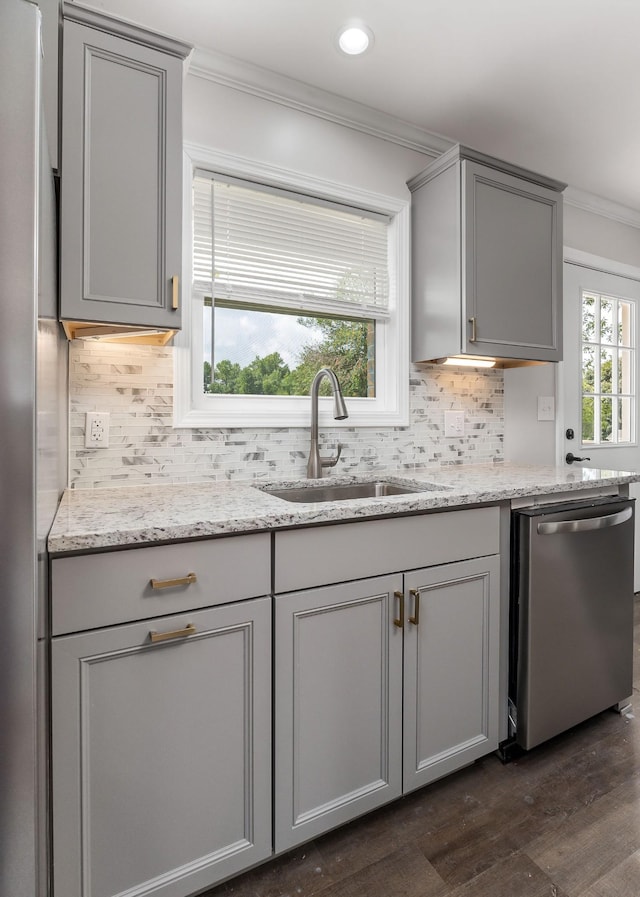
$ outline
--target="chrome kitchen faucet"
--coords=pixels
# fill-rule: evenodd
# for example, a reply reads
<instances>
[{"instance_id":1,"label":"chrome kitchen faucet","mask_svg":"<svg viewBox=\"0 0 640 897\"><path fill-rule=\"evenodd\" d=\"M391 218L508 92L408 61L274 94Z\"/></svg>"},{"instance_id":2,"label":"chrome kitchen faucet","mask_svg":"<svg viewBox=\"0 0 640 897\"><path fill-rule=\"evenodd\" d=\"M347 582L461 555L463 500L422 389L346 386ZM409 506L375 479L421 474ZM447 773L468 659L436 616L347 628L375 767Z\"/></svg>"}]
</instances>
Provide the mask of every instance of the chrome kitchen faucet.
<instances>
[{"instance_id":1,"label":"chrome kitchen faucet","mask_svg":"<svg viewBox=\"0 0 640 897\"><path fill-rule=\"evenodd\" d=\"M334 372L329 368L321 368L315 376L310 389L311 403L311 419L310 450L307 467L307 478L322 478L324 467L334 467L340 458L342 445L338 444L336 456L325 458L320 456L318 441L318 417L319 389L322 378L326 377L330 382L334 398L334 419L339 420L347 419L348 414L338 379Z\"/></svg>"}]
</instances>

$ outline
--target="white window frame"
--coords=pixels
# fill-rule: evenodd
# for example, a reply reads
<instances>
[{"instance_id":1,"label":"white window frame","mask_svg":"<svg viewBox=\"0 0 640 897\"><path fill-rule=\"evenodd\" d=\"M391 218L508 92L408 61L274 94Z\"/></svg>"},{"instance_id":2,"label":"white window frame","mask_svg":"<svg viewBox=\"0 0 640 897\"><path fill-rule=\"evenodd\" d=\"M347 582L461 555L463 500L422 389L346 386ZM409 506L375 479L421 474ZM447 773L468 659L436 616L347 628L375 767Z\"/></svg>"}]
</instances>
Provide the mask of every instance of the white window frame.
<instances>
[{"instance_id":1,"label":"white window frame","mask_svg":"<svg viewBox=\"0 0 640 897\"><path fill-rule=\"evenodd\" d=\"M203 372L201 300L192 297L192 185L195 169L204 169L235 177L261 182L392 216L389 231L390 319L376 326L376 398L346 398L350 418L335 422L331 413L331 398L321 397L319 415L320 425L335 427L370 427L407 426L409 422L409 328L410 306L410 201L368 191L191 144L184 146L183 185L183 214L182 331L174 338L174 426L180 428L264 428L309 426L309 398L304 396L255 396L203 394Z\"/></svg>"}]
</instances>

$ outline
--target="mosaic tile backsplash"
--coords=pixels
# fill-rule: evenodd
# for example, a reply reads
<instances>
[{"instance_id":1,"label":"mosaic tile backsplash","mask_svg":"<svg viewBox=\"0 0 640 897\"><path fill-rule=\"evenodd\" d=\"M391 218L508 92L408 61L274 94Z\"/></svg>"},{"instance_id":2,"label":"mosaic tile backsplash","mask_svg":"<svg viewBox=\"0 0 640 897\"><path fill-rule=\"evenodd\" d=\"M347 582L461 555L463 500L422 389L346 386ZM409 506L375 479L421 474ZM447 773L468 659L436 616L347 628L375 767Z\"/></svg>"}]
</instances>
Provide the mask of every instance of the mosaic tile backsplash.
<instances>
[{"instance_id":1,"label":"mosaic tile backsplash","mask_svg":"<svg viewBox=\"0 0 640 897\"><path fill-rule=\"evenodd\" d=\"M173 348L72 341L69 354L70 438L69 487L82 489L121 485L200 482L254 478L305 477L309 442L309 428L248 429L174 429L172 424L173 406ZM502 370L469 370L423 365L412 367L410 375L411 420L409 427L321 429L321 446L344 445L336 473L369 472L391 468L408 470L435 465L503 460L504 411ZM110 412L110 443L107 449L84 448L85 413L89 411ZM444 411L449 409L465 411L465 436L457 438L444 437Z\"/></svg>"}]
</instances>

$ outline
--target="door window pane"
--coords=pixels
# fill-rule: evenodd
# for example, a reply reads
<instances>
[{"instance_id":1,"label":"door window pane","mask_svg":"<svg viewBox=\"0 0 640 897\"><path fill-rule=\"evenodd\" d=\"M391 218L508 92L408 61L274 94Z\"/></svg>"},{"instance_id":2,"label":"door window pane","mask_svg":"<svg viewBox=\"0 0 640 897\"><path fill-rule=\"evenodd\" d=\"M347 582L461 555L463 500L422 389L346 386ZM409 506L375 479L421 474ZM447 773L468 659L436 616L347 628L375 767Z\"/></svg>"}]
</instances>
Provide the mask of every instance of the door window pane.
<instances>
[{"instance_id":1,"label":"door window pane","mask_svg":"<svg viewBox=\"0 0 640 897\"><path fill-rule=\"evenodd\" d=\"M618 399L617 443L631 442L632 420L632 403L630 397L622 397Z\"/></svg>"},{"instance_id":2,"label":"door window pane","mask_svg":"<svg viewBox=\"0 0 640 897\"><path fill-rule=\"evenodd\" d=\"M619 345L628 347L632 346L632 303L620 300L618 302L618 341Z\"/></svg>"},{"instance_id":3,"label":"door window pane","mask_svg":"<svg viewBox=\"0 0 640 897\"><path fill-rule=\"evenodd\" d=\"M600 320L600 331L601 337L600 342L610 344L614 342L614 307L615 301L602 297L600 304L601 311Z\"/></svg>"},{"instance_id":4,"label":"door window pane","mask_svg":"<svg viewBox=\"0 0 640 897\"><path fill-rule=\"evenodd\" d=\"M596 297L585 294L583 295L582 316L582 337L583 341L593 342L595 333L595 315Z\"/></svg>"},{"instance_id":5,"label":"door window pane","mask_svg":"<svg viewBox=\"0 0 640 897\"><path fill-rule=\"evenodd\" d=\"M612 393L612 378L613 356L613 351L608 348L602 348L600 352L600 391L603 393Z\"/></svg>"},{"instance_id":6,"label":"door window pane","mask_svg":"<svg viewBox=\"0 0 640 897\"><path fill-rule=\"evenodd\" d=\"M582 439L583 443L594 443L594 401L593 397L583 397L582 402Z\"/></svg>"},{"instance_id":7,"label":"door window pane","mask_svg":"<svg viewBox=\"0 0 640 897\"><path fill-rule=\"evenodd\" d=\"M634 392L633 385L633 370L632 365L633 357L633 353L627 349L618 350L618 385L617 390L618 394L625 394L629 395Z\"/></svg>"},{"instance_id":8,"label":"door window pane","mask_svg":"<svg viewBox=\"0 0 640 897\"><path fill-rule=\"evenodd\" d=\"M595 346L583 346L582 355L582 385L583 393L593 393L595 390Z\"/></svg>"},{"instance_id":9,"label":"door window pane","mask_svg":"<svg viewBox=\"0 0 640 897\"><path fill-rule=\"evenodd\" d=\"M604 443L609 443L614 441L613 434L612 420L613 408L613 398L602 398L600 401L601 405L600 420L600 440Z\"/></svg>"}]
</instances>

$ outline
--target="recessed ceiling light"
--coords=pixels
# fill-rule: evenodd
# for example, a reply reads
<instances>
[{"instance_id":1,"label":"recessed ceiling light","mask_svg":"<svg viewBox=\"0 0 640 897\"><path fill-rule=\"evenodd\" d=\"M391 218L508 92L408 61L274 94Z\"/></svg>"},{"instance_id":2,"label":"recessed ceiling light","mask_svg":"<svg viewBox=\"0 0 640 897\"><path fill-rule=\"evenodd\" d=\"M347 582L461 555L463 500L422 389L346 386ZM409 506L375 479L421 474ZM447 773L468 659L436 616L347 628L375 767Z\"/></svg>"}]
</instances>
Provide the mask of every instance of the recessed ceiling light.
<instances>
[{"instance_id":1,"label":"recessed ceiling light","mask_svg":"<svg viewBox=\"0 0 640 897\"><path fill-rule=\"evenodd\" d=\"M373 44L374 36L372 31L365 25L361 23L348 23L341 28L337 36L337 44L340 50L347 55L359 55L370 49Z\"/></svg>"}]
</instances>

